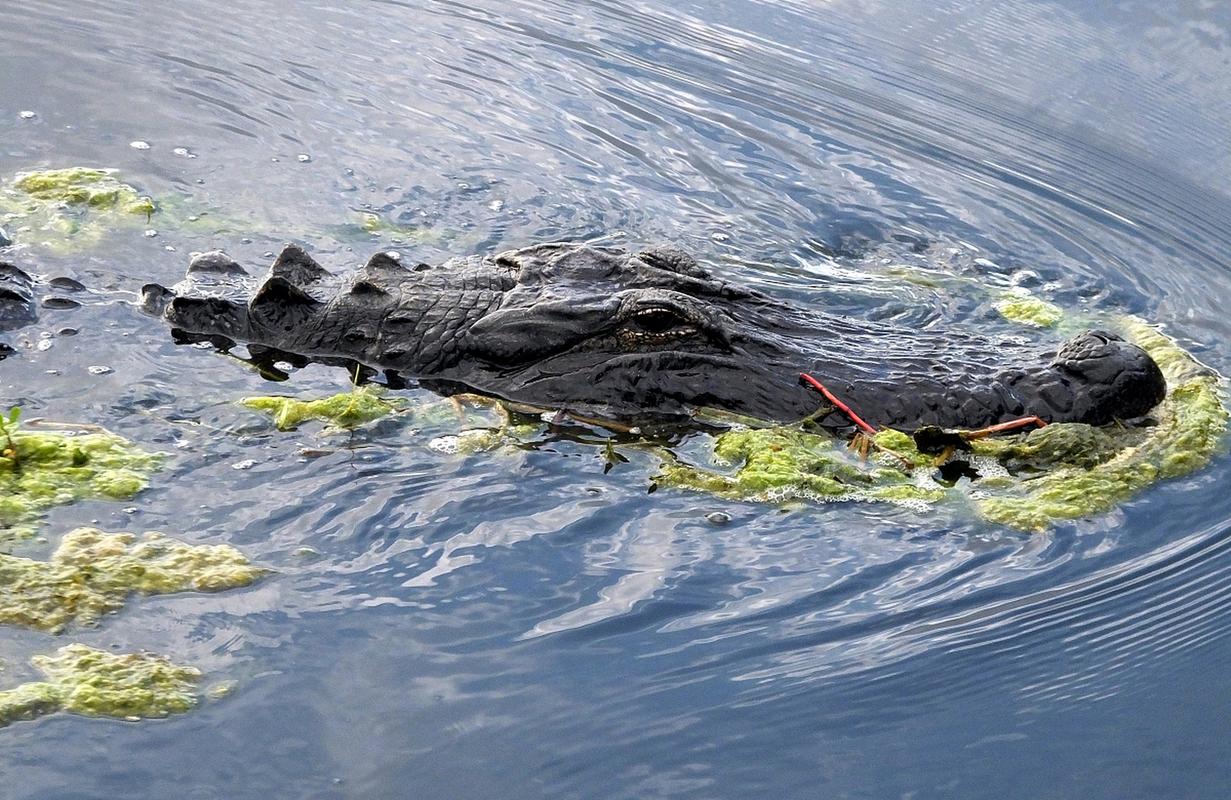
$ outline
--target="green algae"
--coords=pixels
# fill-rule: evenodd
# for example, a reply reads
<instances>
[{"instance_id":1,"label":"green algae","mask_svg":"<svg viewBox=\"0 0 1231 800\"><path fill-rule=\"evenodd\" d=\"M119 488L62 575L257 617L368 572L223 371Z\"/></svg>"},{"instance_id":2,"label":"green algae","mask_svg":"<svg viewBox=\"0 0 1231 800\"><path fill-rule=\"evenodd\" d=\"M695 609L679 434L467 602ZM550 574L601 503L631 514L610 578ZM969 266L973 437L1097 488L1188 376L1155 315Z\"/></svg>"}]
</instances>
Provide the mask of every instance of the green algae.
<instances>
[{"instance_id":1,"label":"green algae","mask_svg":"<svg viewBox=\"0 0 1231 800\"><path fill-rule=\"evenodd\" d=\"M503 429L473 428L459 431L455 434L448 434L434 438L428 444L429 449L447 455L470 455L493 451L510 442Z\"/></svg>"},{"instance_id":2,"label":"green algae","mask_svg":"<svg viewBox=\"0 0 1231 800\"><path fill-rule=\"evenodd\" d=\"M360 216L359 226L364 232L377 236L388 235L395 238L410 240L418 240L424 238L428 233L428 229L423 228L400 225L379 214L364 211Z\"/></svg>"},{"instance_id":3,"label":"green algae","mask_svg":"<svg viewBox=\"0 0 1231 800\"><path fill-rule=\"evenodd\" d=\"M102 430L86 433L46 432L11 428L0 457L0 534L13 538L29 532L33 521L47 508L84 499L130 499L147 486L148 475L160 465L163 456L145 452L122 437Z\"/></svg>"},{"instance_id":4,"label":"green algae","mask_svg":"<svg viewBox=\"0 0 1231 800\"><path fill-rule=\"evenodd\" d=\"M764 428L739 428L721 434L714 439L713 451L716 463L729 469L720 471L692 466L667 456L654 482L661 486L691 489L730 499L778 502L789 499L840 500L873 500L913 504L934 502L944 496L944 489L918 485L905 470L883 463L869 467L862 464L833 437L822 433L810 433L791 426L775 426Z\"/></svg>"},{"instance_id":5,"label":"green algae","mask_svg":"<svg viewBox=\"0 0 1231 800\"><path fill-rule=\"evenodd\" d=\"M1119 326L1129 338L1151 354L1168 380L1169 394L1154 412L1155 426L1128 430L1115 427L1076 432L1077 437L1097 439L1092 445L1073 447L1078 455L1060 459L1053 453L1051 467L996 495L978 500L978 510L988 519L1022 529L1041 531L1057 519L1075 519L1105 512L1158 481L1180 477L1205 467L1223 445L1229 421L1223 387L1217 375L1201 364L1169 338L1136 318L1121 318ZM1040 440L1070 438L1071 425L1054 425L1013 442L1004 443L991 440L976 445L976 449L1003 458L1038 457Z\"/></svg>"},{"instance_id":6,"label":"green algae","mask_svg":"<svg viewBox=\"0 0 1231 800\"><path fill-rule=\"evenodd\" d=\"M433 402L408 403L398 399L386 398L379 387L367 385L348 392L317 399L304 399L282 396L264 396L243 398L239 404L268 415L279 431L290 431L307 421L319 421L326 424L325 432L350 430L396 413L414 422L417 432L435 436L426 443L429 449L446 455L468 455L493 451L532 435L539 426L513 425L508 409L498 400L477 395L460 395Z\"/></svg>"},{"instance_id":7,"label":"green algae","mask_svg":"<svg viewBox=\"0 0 1231 800\"><path fill-rule=\"evenodd\" d=\"M262 412L271 417L277 429L281 431L289 431L308 421L321 421L333 428L349 430L374 421L401 410L403 406L400 402L383 397L375 387L365 386L352 391L314 400L305 400L284 396L254 396L241 399L240 404L250 409Z\"/></svg>"},{"instance_id":8,"label":"green algae","mask_svg":"<svg viewBox=\"0 0 1231 800\"><path fill-rule=\"evenodd\" d=\"M1031 295L1017 294L1010 294L997 301L993 307L1008 321L1039 328L1053 328L1065 317L1062 309L1054 304Z\"/></svg>"},{"instance_id":9,"label":"green algae","mask_svg":"<svg viewBox=\"0 0 1231 800\"><path fill-rule=\"evenodd\" d=\"M92 528L78 528L65 535L48 562L0 554L0 623L58 633L71 624L88 625L121 608L129 594L156 595L191 591L211 592L248 586L268 571L252 565L242 553L228 545L191 545L152 531L140 537L127 533L108 533Z\"/></svg>"},{"instance_id":10,"label":"green algae","mask_svg":"<svg viewBox=\"0 0 1231 800\"><path fill-rule=\"evenodd\" d=\"M177 665L162 656L140 653L111 653L79 644L73 644L60 648L55 654L34 656L30 662L45 675L45 680L23 684L13 689L0 691L0 726L61 711L88 716L128 719L159 718L189 711L199 703L198 686L203 673L193 667Z\"/></svg>"},{"instance_id":11,"label":"green algae","mask_svg":"<svg viewBox=\"0 0 1231 800\"><path fill-rule=\"evenodd\" d=\"M712 438L713 466L693 466L667 453L656 481L659 485L700 491L731 499L778 502L788 499L888 501L918 506L947 498L970 504L978 514L991 521L1031 532L1045 529L1058 520L1082 518L1106 512L1158 481L1187 475L1205 466L1223 445L1229 417L1220 378L1167 337L1136 318L1122 317L1107 321L1149 352L1165 373L1169 387L1168 395L1152 414L1153 424L1133 427L1059 423L1016 436L971 440L972 453L953 456L980 462L981 479L951 487L939 481L936 458L920 452L911 437L899 431L883 430L872 439L874 451L866 462L857 458L833 436L804 430L801 426L735 427Z\"/></svg>"},{"instance_id":12,"label":"green algae","mask_svg":"<svg viewBox=\"0 0 1231 800\"><path fill-rule=\"evenodd\" d=\"M95 245L111 230L122 227L131 227L148 221L156 210L153 200L115 177L116 170L80 167L18 173L8 184L0 184L0 219L7 223L19 237L60 253L71 253Z\"/></svg>"},{"instance_id":13,"label":"green algae","mask_svg":"<svg viewBox=\"0 0 1231 800\"><path fill-rule=\"evenodd\" d=\"M138 194L136 190L114 178L114 170L74 167L70 168L21 173L12 180L14 187L32 198L44 202L71 205L83 205L99 209L112 209L125 213L148 216L155 211L152 199Z\"/></svg>"}]
</instances>

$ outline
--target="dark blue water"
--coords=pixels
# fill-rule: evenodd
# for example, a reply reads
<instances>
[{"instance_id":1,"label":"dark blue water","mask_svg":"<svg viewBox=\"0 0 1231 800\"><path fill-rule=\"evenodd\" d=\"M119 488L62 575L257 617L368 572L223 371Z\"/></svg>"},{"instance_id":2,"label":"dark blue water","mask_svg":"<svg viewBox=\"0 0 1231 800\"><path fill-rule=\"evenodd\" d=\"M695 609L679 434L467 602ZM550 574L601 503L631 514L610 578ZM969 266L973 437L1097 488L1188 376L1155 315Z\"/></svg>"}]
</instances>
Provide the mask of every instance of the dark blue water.
<instances>
[{"instance_id":1,"label":"dark blue water","mask_svg":"<svg viewBox=\"0 0 1231 800\"><path fill-rule=\"evenodd\" d=\"M74 525L163 530L193 542L229 542L278 572L248 591L141 599L99 626L58 636L0 631L5 686L29 679L28 656L71 642L166 653L238 688L185 717L134 723L60 715L1 729L0 796L16 798L745 798L1225 798L1231 790L1231 493L1231 461L1150 490L1112 513L1030 536L994 527L952 508L926 513L858 503L782 509L647 489L655 459L634 448L607 474L603 447L552 434L522 452L465 459L429 451L411 425L391 421L350 437L321 438L314 427L279 435L232 402L247 393L342 391L346 374L314 366L278 386L207 350L172 345L164 329L129 305L144 281L174 282L191 252L220 246L256 266L286 238L303 242L334 269L394 245L421 261L550 239L680 243L724 275L780 294L931 326L981 312L887 277L901 265L1026 286L1069 307L1134 312L1158 323L1210 365L1229 373L1231 12L1225 3L929 0L802 2L376 2L112 3L7 3L0 24L0 173L77 164L108 166L196 225L170 224L171 212L74 256L22 250L44 274L73 274L93 288L83 309L52 311L15 339L20 353L0 364L0 406L21 402L29 414L101 423L173 458L135 505L86 503L53 512L36 555ZM354 225L365 210L413 232L372 236ZM82 332L40 351L38 337L68 324Z\"/></svg>"}]
</instances>

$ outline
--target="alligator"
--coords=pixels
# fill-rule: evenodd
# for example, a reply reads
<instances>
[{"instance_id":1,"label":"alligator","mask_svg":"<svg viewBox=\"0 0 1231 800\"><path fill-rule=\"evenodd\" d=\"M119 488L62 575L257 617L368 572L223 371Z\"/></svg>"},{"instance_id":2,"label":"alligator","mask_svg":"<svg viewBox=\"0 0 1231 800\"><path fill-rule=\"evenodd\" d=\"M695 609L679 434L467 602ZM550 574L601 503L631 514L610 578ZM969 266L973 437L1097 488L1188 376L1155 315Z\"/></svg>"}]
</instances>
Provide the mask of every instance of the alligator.
<instances>
[{"instance_id":1,"label":"alligator","mask_svg":"<svg viewBox=\"0 0 1231 800\"><path fill-rule=\"evenodd\" d=\"M0 332L25 326L35 321L37 317L34 304L33 279L29 274L11 263L0 261ZM0 339L0 360L13 352L12 346Z\"/></svg>"},{"instance_id":2,"label":"alligator","mask_svg":"<svg viewBox=\"0 0 1231 800\"><path fill-rule=\"evenodd\" d=\"M251 353L293 354L308 360L362 365L448 393L470 391L526 405L627 422L688 420L698 409L719 409L762 420L785 422L809 417L837 430L851 422L798 380L802 371L812 375L871 424L911 431L923 427L978 428L1025 416L1098 425L1141 417L1163 399L1167 387L1160 369L1143 350L1107 331L1089 330L1044 353L967 329L915 330L880 321L851 318L788 302L710 275L690 254L669 245L633 252L573 243L548 243L491 255L452 259L439 266L404 263L396 253L377 253L360 270L331 274L297 245L287 245L261 279L219 250L195 256L183 280L169 288L154 283L143 287L143 308L167 321L181 340L212 341L225 349L246 342Z\"/></svg>"}]
</instances>

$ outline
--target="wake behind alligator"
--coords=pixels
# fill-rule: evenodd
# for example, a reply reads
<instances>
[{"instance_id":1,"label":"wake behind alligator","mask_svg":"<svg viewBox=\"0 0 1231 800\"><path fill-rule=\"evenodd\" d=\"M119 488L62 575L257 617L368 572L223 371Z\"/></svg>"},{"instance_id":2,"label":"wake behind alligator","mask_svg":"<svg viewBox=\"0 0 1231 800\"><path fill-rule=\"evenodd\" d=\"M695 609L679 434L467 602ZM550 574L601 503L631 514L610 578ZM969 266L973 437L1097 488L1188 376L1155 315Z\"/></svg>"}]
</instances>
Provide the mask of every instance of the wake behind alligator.
<instances>
[{"instance_id":1,"label":"wake behind alligator","mask_svg":"<svg viewBox=\"0 0 1231 800\"><path fill-rule=\"evenodd\" d=\"M287 246L260 281L219 250L193 258L184 280L169 289L152 283L143 288L145 310L163 316L181 336L328 361L354 362L456 391L471 391L511 401L620 421L686 421L698 408L719 409L770 421L791 421L815 415L822 400L798 381L800 372L812 373L874 425L910 430L927 425L975 429L1031 414L1049 422L1078 422L1096 425L1143 416L1163 399L1167 391L1162 372L1146 352L1112 333L1093 329L1042 353L1026 345L997 342L973 329L921 331L804 308L711 276L690 255L670 246L635 252L555 242L497 254L451 260L440 266L408 265L388 253L378 253L363 268L346 275L331 274L296 245ZM820 421L835 429L850 424L842 413L830 413Z\"/></svg>"}]
</instances>

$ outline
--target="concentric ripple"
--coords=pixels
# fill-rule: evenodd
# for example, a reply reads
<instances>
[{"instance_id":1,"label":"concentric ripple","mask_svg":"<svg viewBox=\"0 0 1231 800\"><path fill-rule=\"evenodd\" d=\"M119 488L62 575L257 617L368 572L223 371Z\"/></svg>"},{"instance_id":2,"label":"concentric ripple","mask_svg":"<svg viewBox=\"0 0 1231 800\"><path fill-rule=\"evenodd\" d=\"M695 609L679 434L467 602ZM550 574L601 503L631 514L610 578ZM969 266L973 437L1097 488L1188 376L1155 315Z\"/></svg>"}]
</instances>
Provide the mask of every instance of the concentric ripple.
<instances>
[{"instance_id":1,"label":"concentric ripple","mask_svg":"<svg viewBox=\"0 0 1231 800\"><path fill-rule=\"evenodd\" d=\"M233 401L251 394L321 395L346 388L345 372L310 366L277 385L209 348L180 347L132 306L142 282L177 280L191 251L220 247L257 269L289 238L339 270L387 248L424 262L554 238L638 247L662 239L688 248L729 279L829 309L937 332L994 324L989 297L953 287L1023 288L1071 310L1128 312L1157 323L1214 369L1229 375L1231 120L1231 18L1221 3L794 0L544 2L166 3L14 3L0 25L0 174L79 164L113 168L161 206L148 228L117 233L79 257L41 252L4 219L32 271L86 283L79 309L42 309L38 325L10 337L19 354L0 362L0 407L104 425L172 458L133 507L94 502L55 511L34 553L76 525L164 530L190 542L228 542L278 573L244 594L145 600L73 638L97 647L149 648L239 682L237 693L178 721L137 727L70 718L9 728L1 778L22 797L177 796L190 784L227 797L745 797L772 789L778 797L1225 797L1231 615L1231 460L1150 490L1112 513L1029 536L983 524L958 507L919 511L867 504L765 507L652 488L654 452L597 430L569 423L545 426L518 447L470 456L433 451L425 423L406 413L349 434L277 430ZM60 643L6 630L0 652L20 683L19 665ZM410 405L434 398L412 388Z\"/></svg>"}]
</instances>

